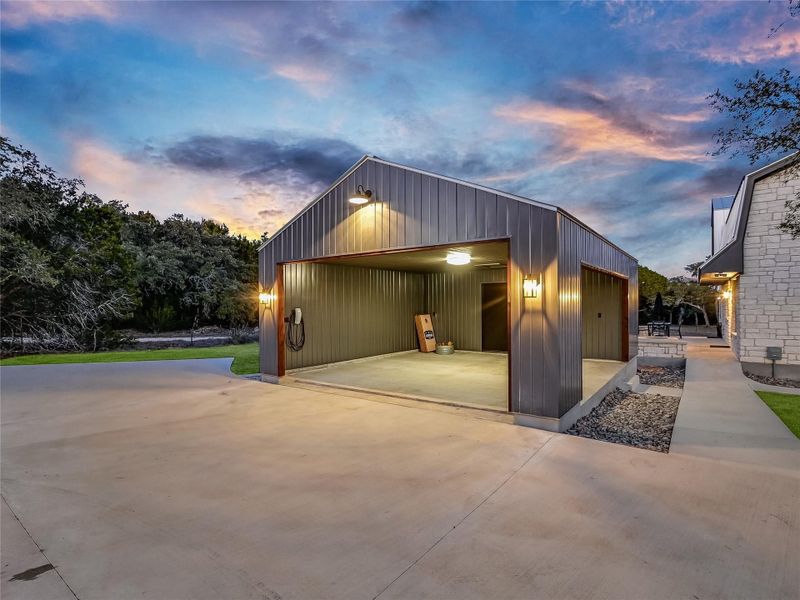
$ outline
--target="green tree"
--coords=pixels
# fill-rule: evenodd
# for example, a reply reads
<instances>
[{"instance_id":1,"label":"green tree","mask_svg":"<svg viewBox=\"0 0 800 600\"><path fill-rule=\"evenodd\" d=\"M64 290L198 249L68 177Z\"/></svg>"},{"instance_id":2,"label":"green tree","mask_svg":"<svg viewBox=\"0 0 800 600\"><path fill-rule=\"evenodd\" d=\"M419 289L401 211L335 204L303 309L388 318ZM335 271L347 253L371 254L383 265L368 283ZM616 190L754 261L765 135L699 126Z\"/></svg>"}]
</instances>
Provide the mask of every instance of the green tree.
<instances>
[{"instance_id":1,"label":"green tree","mask_svg":"<svg viewBox=\"0 0 800 600\"><path fill-rule=\"evenodd\" d=\"M257 323L257 249L260 242L231 234L225 225L209 220L193 220L177 214L161 222L149 212L129 213L124 205L115 201L107 202L85 191L81 180L61 178L50 168L41 164L32 153L2 138L0 142L0 198L3 206L0 221L0 320L4 351L34 351L56 349L96 349L120 341L116 331L124 326L145 327L154 331L204 324L225 325L239 332Z\"/></svg>"},{"instance_id":2,"label":"green tree","mask_svg":"<svg viewBox=\"0 0 800 600\"><path fill-rule=\"evenodd\" d=\"M715 309L717 292L708 286L703 286L691 278L682 276L669 279L669 290L665 298L671 307L673 313L683 307L688 308L696 315L702 315L704 324L710 327L711 321L708 315L712 314L716 317Z\"/></svg>"},{"instance_id":3,"label":"green tree","mask_svg":"<svg viewBox=\"0 0 800 600\"><path fill-rule=\"evenodd\" d=\"M121 241L121 231L124 220L124 206L118 203L104 203L95 196L85 193L81 180L60 178L48 167L41 164L33 153L13 144L6 138L0 138L0 201L2 205L0 224L0 281L2 312L0 320L4 340L10 337L10 345L50 348L96 348L114 339L113 325L126 317L136 302L132 279L132 260Z\"/></svg>"},{"instance_id":4,"label":"green tree","mask_svg":"<svg viewBox=\"0 0 800 600\"><path fill-rule=\"evenodd\" d=\"M758 161L800 152L800 77L794 75L787 69L780 69L777 73L769 75L759 70L747 81L734 80L736 93L732 95L723 94L719 89L708 97L711 107L729 117L728 125L719 129L714 136L718 148L713 154L746 155L752 165ZM794 238L800 236L800 193L786 202L784 217L779 227ZM800 157L796 156L786 172L787 178L797 177L800 172Z\"/></svg>"},{"instance_id":5,"label":"green tree","mask_svg":"<svg viewBox=\"0 0 800 600\"><path fill-rule=\"evenodd\" d=\"M136 257L137 284L142 298L142 307L134 321L153 329L162 329L168 326L165 321L172 316L174 326L189 326L193 328L205 323L224 324L237 330L254 325L257 319L257 243L240 235L231 235L225 225L209 220L194 221L176 213L161 223L151 213L138 213L129 216L126 239Z\"/></svg>"},{"instance_id":6,"label":"green tree","mask_svg":"<svg viewBox=\"0 0 800 600\"><path fill-rule=\"evenodd\" d=\"M664 294L667 292L669 284L668 278L652 270L645 266L639 265L638 270L639 292L639 310L642 322L652 320L654 304L658 293Z\"/></svg>"},{"instance_id":7,"label":"green tree","mask_svg":"<svg viewBox=\"0 0 800 600\"><path fill-rule=\"evenodd\" d=\"M700 268L704 262L710 258L709 254L704 261L698 261L688 264L684 268L692 277L696 278L699 276Z\"/></svg>"}]
</instances>

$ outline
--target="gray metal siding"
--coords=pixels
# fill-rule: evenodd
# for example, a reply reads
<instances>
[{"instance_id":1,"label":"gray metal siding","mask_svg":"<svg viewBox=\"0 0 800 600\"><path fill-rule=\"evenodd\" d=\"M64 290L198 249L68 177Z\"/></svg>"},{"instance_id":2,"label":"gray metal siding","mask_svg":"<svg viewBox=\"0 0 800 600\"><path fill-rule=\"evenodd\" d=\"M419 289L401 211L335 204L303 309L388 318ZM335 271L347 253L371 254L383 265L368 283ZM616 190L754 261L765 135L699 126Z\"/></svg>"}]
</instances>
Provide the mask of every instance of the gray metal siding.
<instances>
[{"instance_id":1,"label":"gray metal siding","mask_svg":"<svg viewBox=\"0 0 800 600\"><path fill-rule=\"evenodd\" d=\"M284 267L285 311L287 315L294 307L301 307L305 324L306 342L302 350L296 352L286 349L286 368L290 369L329 363L418 348L413 317L424 310L424 274L316 263L291 263Z\"/></svg>"},{"instance_id":2,"label":"gray metal siding","mask_svg":"<svg viewBox=\"0 0 800 600\"><path fill-rule=\"evenodd\" d=\"M580 261L585 258L623 267L628 274L633 263L632 290L636 287L635 261L577 224L558 226L566 220L554 210L515 200L504 195L367 159L314 205L302 213L261 250L260 275L263 289L274 289L278 264L322 257L496 239L510 239L509 298L511 357L511 405L514 412L557 417L580 399L580 302L570 309L569 301L559 297L562 284L580 294ZM261 330L261 370L267 374L278 374L277 310L262 309ZM521 288L525 273L544 276L543 292L540 298L523 300ZM373 191L375 201L361 208L347 203L347 194L360 184ZM559 255L570 261L563 274L559 267ZM568 240L579 241L587 248L567 248ZM635 353L635 336L631 348Z\"/></svg>"},{"instance_id":3,"label":"gray metal siding","mask_svg":"<svg viewBox=\"0 0 800 600\"><path fill-rule=\"evenodd\" d=\"M481 314L482 306L481 283L506 282L506 269L502 269L485 269L460 272L434 273L426 274L426 312L431 314L437 340L445 341L452 340L458 349L479 351L482 349Z\"/></svg>"},{"instance_id":4,"label":"gray metal siding","mask_svg":"<svg viewBox=\"0 0 800 600\"><path fill-rule=\"evenodd\" d=\"M629 359L637 355L638 343L638 264L636 260L618 249L590 230L563 213L558 214L558 234L559 254L558 259L559 317L558 336L560 343L560 377L561 387L559 415L563 415L582 399L582 328L581 273L583 264L625 276L628 281L628 331Z\"/></svg>"}]
</instances>

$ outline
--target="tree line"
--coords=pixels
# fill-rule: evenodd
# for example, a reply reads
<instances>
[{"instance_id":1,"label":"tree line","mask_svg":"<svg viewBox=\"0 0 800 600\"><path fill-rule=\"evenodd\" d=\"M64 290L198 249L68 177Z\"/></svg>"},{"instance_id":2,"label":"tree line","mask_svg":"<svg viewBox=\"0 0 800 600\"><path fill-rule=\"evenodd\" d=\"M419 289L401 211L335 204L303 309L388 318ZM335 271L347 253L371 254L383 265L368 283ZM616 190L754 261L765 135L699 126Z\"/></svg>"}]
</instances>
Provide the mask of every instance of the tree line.
<instances>
[{"instance_id":1,"label":"tree line","mask_svg":"<svg viewBox=\"0 0 800 600\"><path fill-rule=\"evenodd\" d=\"M120 201L106 201L86 191L82 180L59 177L51 168L40 163L34 153L12 143L8 138L0 138L0 247L0 323L3 352L66 350L96 350L116 346L125 340L119 331L129 328L151 331L197 328L202 325L220 325L238 332L257 323L257 250L260 242L232 234L225 225L207 219L195 220L176 214L162 221L147 211L132 212Z\"/></svg>"},{"instance_id":2,"label":"tree line","mask_svg":"<svg viewBox=\"0 0 800 600\"><path fill-rule=\"evenodd\" d=\"M699 284L696 279L697 267L702 263L694 263L686 266L686 271L692 276L680 276L669 278L645 266L638 267L639 291L639 323L644 324L650 321L667 321L675 324L682 323L702 324L708 326L717 324L717 304L718 292L712 287Z\"/></svg>"},{"instance_id":3,"label":"tree line","mask_svg":"<svg viewBox=\"0 0 800 600\"><path fill-rule=\"evenodd\" d=\"M52 168L40 163L35 154L0 136L0 247L0 323L3 352L102 349L118 345L125 340L120 331L130 328L155 332L178 329L194 329L203 325L220 325L238 332L257 324L257 248L267 235L257 242L231 233L225 225L211 220L193 220L177 214L161 221L148 211L130 212L122 202L104 200L86 191L82 180L59 177ZM695 281L698 262L686 267L691 276L668 278L646 267L639 267L640 322L664 319L716 323L716 291ZM790 230L795 206L789 201L783 229ZM779 74L785 84L789 74Z\"/></svg>"}]
</instances>

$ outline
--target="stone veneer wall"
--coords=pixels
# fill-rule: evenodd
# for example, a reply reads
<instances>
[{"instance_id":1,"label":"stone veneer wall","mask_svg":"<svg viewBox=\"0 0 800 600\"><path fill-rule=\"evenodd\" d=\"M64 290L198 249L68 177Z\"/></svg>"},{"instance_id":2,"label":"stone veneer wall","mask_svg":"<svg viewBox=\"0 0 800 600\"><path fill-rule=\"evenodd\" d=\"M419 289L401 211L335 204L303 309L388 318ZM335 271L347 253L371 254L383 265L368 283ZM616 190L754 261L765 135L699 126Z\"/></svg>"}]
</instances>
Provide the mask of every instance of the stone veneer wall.
<instances>
[{"instance_id":1,"label":"stone veneer wall","mask_svg":"<svg viewBox=\"0 0 800 600\"><path fill-rule=\"evenodd\" d=\"M680 339L655 336L638 337L638 349L637 362L638 366L679 367L685 364L687 342Z\"/></svg>"},{"instance_id":2,"label":"stone veneer wall","mask_svg":"<svg viewBox=\"0 0 800 600\"><path fill-rule=\"evenodd\" d=\"M765 347L778 346L783 347L783 359L776 364L795 365L800 375L800 238L792 240L791 236L779 230L778 226L783 218L786 200L794 196L800 189L800 178L796 173L790 178L785 169L755 183L744 243L744 257L743 274L733 284L731 304L735 323L728 327L736 333L730 337L733 351L743 363L771 363L765 359Z\"/></svg>"}]
</instances>

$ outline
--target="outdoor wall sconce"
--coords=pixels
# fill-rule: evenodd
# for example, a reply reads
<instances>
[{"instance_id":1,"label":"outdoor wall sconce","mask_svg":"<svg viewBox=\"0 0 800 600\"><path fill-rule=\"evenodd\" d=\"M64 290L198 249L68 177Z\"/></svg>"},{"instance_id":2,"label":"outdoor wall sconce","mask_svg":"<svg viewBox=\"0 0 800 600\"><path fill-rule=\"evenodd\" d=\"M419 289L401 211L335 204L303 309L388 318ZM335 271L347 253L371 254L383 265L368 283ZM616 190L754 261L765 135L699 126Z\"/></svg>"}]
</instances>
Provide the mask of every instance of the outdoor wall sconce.
<instances>
[{"instance_id":1,"label":"outdoor wall sconce","mask_svg":"<svg viewBox=\"0 0 800 600\"><path fill-rule=\"evenodd\" d=\"M273 295L266 291L259 292L259 302L266 308L272 309Z\"/></svg>"},{"instance_id":2,"label":"outdoor wall sconce","mask_svg":"<svg viewBox=\"0 0 800 600\"><path fill-rule=\"evenodd\" d=\"M371 190L365 190L363 185L359 184L356 191L350 195L349 200L350 204L361 205L365 204L370 201L373 194Z\"/></svg>"},{"instance_id":3,"label":"outdoor wall sconce","mask_svg":"<svg viewBox=\"0 0 800 600\"><path fill-rule=\"evenodd\" d=\"M723 290L722 297L723 299L727 300L731 298L731 291L729 290L725 290L724 292Z\"/></svg>"},{"instance_id":4,"label":"outdoor wall sconce","mask_svg":"<svg viewBox=\"0 0 800 600\"><path fill-rule=\"evenodd\" d=\"M542 282L541 273L538 280L529 274L523 278L523 298L537 298L541 290Z\"/></svg>"}]
</instances>

